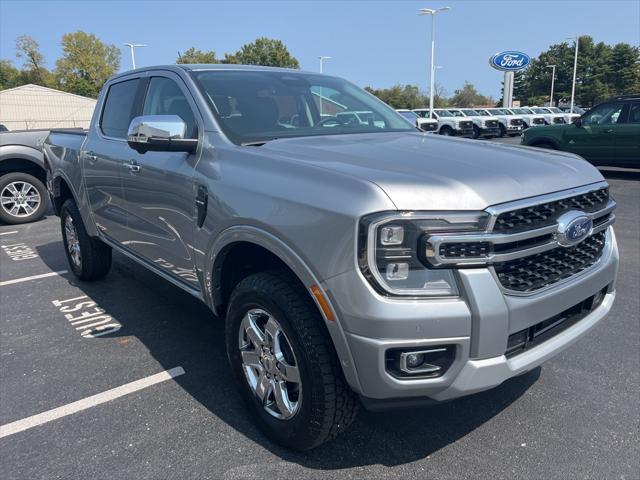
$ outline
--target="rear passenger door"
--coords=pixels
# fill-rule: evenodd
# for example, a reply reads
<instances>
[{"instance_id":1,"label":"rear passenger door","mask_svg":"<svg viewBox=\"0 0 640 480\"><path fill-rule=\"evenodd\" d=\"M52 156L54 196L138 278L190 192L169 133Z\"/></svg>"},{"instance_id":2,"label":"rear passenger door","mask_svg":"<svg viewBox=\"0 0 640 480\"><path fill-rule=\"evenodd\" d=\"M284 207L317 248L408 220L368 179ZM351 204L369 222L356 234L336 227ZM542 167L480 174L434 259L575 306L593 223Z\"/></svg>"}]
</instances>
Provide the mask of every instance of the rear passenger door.
<instances>
[{"instance_id":1,"label":"rear passenger door","mask_svg":"<svg viewBox=\"0 0 640 480\"><path fill-rule=\"evenodd\" d=\"M137 113L139 106L141 82L140 78L125 77L109 86L103 101L99 121L93 124L88 134L81 158L84 183L88 201L97 226L102 234L119 243L127 241L127 217L122 182L122 163L131 150L126 141L127 133L130 121Z\"/></svg>"},{"instance_id":2,"label":"rear passenger door","mask_svg":"<svg viewBox=\"0 0 640 480\"><path fill-rule=\"evenodd\" d=\"M616 135L616 156L614 160L621 166L640 168L640 101L636 101L630 103L628 112L622 123L618 123Z\"/></svg>"},{"instance_id":3,"label":"rear passenger door","mask_svg":"<svg viewBox=\"0 0 640 480\"><path fill-rule=\"evenodd\" d=\"M195 221L195 205L196 189L193 178L198 155L182 152L157 152L151 151L141 154L130 148L126 160L127 165L137 165L134 170L125 165L122 171L123 185L126 202L128 235L126 246L137 255L151 262L170 275L194 288L199 288L194 268L193 241ZM186 138L197 138L202 129L202 121L192 97L179 75L169 72L150 73L142 109L141 115L178 115L187 125Z\"/></svg>"}]
</instances>

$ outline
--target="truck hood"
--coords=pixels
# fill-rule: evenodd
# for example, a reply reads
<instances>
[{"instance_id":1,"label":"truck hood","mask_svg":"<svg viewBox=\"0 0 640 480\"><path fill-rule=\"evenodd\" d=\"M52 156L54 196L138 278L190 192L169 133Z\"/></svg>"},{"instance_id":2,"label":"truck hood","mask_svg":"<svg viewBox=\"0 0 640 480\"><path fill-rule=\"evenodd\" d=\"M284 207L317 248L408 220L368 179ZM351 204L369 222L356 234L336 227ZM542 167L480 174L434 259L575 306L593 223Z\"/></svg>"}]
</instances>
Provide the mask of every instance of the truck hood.
<instances>
[{"instance_id":1,"label":"truck hood","mask_svg":"<svg viewBox=\"0 0 640 480\"><path fill-rule=\"evenodd\" d=\"M274 140L259 148L270 155L277 154L294 162L305 162L320 168L332 170L372 182L382 188L399 210L481 210L491 205L577 187L604 180L597 169L573 154L511 145L452 138L420 133L380 133L370 134L333 135Z\"/></svg>"}]
</instances>

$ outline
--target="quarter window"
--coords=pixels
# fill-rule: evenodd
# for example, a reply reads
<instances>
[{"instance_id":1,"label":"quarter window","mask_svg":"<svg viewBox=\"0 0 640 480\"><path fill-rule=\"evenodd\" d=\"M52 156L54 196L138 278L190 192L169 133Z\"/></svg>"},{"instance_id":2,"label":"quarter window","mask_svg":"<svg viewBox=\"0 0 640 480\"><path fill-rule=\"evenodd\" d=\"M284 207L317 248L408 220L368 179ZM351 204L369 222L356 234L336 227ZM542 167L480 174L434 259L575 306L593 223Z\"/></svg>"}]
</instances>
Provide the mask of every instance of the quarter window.
<instances>
[{"instance_id":1,"label":"quarter window","mask_svg":"<svg viewBox=\"0 0 640 480\"><path fill-rule=\"evenodd\" d=\"M177 84L171 79L163 77L153 77L150 81L143 109L143 115L177 115L185 122L187 127L185 138L197 138L197 130L195 118L188 102L184 94Z\"/></svg>"},{"instance_id":2,"label":"quarter window","mask_svg":"<svg viewBox=\"0 0 640 480\"><path fill-rule=\"evenodd\" d=\"M629 118L628 123L639 124L640 124L640 103L632 103L630 109L629 114Z\"/></svg>"},{"instance_id":3,"label":"quarter window","mask_svg":"<svg viewBox=\"0 0 640 480\"><path fill-rule=\"evenodd\" d=\"M113 84L109 88L103 110L101 121L101 129L104 135L111 137L124 139L127 135L129 125L135 114L135 103L136 94L139 83L139 79L133 79Z\"/></svg>"}]
</instances>

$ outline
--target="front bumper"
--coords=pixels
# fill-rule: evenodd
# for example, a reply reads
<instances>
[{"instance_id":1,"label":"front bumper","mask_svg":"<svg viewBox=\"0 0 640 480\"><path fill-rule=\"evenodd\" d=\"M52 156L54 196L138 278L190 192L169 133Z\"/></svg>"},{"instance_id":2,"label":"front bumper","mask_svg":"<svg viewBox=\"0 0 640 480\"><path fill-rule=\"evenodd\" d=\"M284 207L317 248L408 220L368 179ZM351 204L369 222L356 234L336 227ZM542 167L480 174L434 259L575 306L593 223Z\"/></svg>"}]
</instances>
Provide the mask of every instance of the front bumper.
<instances>
[{"instance_id":1,"label":"front bumper","mask_svg":"<svg viewBox=\"0 0 640 480\"><path fill-rule=\"evenodd\" d=\"M480 135L483 136L499 136L501 132L499 127L484 127L480 129Z\"/></svg>"},{"instance_id":2,"label":"front bumper","mask_svg":"<svg viewBox=\"0 0 640 480\"><path fill-rule=\"evenodd\" d=\"M474 133L473 128L468 128L466 129L453 129L454 134L455 136L466 137L468 138L473 137Z\"/></svg>"},{"instance_id":3,"label":"front bumper","mask_svg":"<svg viewBox=\"0 0 640 480\"><path fill-rule=\"evenodd\" d=\"M506 130L508 134L518 134L522 132L524 128L522 125L509 125Z\"/></svg>"},{"instance_id":4,"label":"front bumper","mask_svg":"<svg viewBox=\"0 0 640 480\"><path fill-rule=\"evenodd\" d=\"M593 328L609 312L615 296L615 282L618 266L618 253L613 230L608 228L607 244L600 260L589 269L548 290L530 295L506 295L489 268L464 269L457 272L462 294L460 298L421 300L401 300L377 295L358 271L352 270L324 281L324 286L337 312L350 352L349 358L341 358L347 379L356 392L369 399L386 400L429 398L438 401L447 400L493 388L512 377L533 369L573 343ZM455 359L444 375L436 378L402 379L391 375L386 367L386 352L390 349L445 345L455 345ZM509 336L562 312L607 288L607 293L601 303L577 322L549 339L513 357L505 357Z\"/></svg>"}]
</instances>

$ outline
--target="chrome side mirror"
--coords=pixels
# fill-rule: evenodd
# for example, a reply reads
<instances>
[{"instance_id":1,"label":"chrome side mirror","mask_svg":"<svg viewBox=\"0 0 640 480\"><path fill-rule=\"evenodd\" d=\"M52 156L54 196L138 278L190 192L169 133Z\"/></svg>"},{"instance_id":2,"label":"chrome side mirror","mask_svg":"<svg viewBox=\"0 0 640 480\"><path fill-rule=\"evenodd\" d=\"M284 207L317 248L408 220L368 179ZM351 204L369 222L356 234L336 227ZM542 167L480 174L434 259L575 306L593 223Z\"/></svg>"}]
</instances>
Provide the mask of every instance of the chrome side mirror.
<instances>
[{"instance_id":1,"label":"chrome side mirror","mask_svg":"<svg viewBox=\"0 0 640 480\"><path fill-rule=\"evenodd\" d=\"M185 122L177 115L147 115L135 117L130 124L127 138L129 146L140 153L144 153L148 151L169 151L194 153L197 147L198 139L185 139L187 127Z\"/></svg>"}]
</instances>

